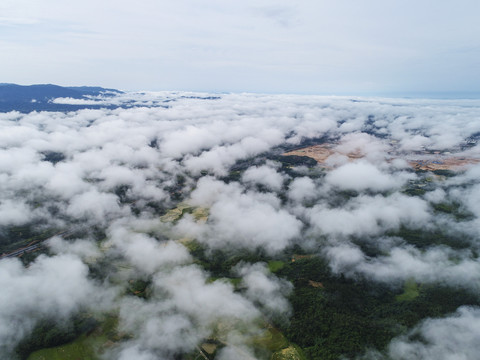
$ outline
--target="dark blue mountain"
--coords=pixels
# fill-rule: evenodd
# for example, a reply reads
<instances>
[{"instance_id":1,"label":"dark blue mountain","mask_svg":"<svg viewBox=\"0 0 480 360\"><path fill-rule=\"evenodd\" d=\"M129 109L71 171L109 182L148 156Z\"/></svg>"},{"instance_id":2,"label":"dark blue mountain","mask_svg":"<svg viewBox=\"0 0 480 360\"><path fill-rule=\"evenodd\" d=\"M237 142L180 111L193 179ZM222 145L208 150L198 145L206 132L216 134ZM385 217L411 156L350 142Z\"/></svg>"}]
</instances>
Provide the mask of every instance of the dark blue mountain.
<instances>
[{"instance_id":1,"label":"dark blue mountain","mask_svg":"<svg viewBox=\"0 0 480 360\"><path fill-rule=\"evenodd\" d=\"M84 108L98 108L102 106L98 105L79 105L57 104L52 103L51 100L55 98L67 98L82 99L88 96L94 96L102 94L106 96L112 96L123 92L115 89L108 89L100 87L90 87L86 86L76 87L66 87L50 84L42 84L26 86L14 84L0 83L0 112L5 112L15 110L22 112L39 111L69 111Z\"/></svg>"}]
</instances>

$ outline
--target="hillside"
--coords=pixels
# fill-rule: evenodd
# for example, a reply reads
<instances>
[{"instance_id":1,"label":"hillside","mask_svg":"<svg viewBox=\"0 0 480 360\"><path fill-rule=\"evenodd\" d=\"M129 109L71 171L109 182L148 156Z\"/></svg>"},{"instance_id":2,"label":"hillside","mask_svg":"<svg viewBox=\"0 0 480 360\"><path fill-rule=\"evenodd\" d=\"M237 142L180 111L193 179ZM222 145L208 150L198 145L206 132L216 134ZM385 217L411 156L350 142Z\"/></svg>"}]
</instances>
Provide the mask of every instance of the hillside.
<instances>
[{"instance_id":1,"label":"hillside","mask_svg":"<svg viewBox=\"0 0 480 360\"><path fill-rule=\"evenodd\" d=\"M76 87L66 87L50 84L40 84L24 86L15 84L0 83L0 112L4 112L16 110L21 112L40 111L66 111L77 110L81 108L90 107L97 108L101 106L89 104L80 104L76 105L70 104L57 104L52 102L53 99L60 98L83 99L88 99L93 96L98 96L106 94L120 94L121 91L113 89L107 89L100 87L90 87L86 86Z\"/></svg>"}]
</instances>

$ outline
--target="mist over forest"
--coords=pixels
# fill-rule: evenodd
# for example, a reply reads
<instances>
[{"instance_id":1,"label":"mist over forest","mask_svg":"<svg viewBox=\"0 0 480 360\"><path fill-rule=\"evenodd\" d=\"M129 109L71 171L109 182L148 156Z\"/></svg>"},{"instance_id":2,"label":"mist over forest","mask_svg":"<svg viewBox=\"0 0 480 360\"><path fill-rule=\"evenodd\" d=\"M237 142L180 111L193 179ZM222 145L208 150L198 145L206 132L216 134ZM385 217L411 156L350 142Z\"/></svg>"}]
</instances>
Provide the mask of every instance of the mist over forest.
<instances>
[{"instance_id":1,"label":"mist over forest","mask_svg":"<svg viewBox=\"0 0 480 360\"><path fill-rule=\"evenodd\" d=\"M75 343L82 348L84 359L217 359L475 359L480 351L480 100L437 100L285 95L219 94L176 92L129 92L83 98L62 97L49 100L49 104L84 106L67 111L0 112L0 333L1 358L40 360L43 351Z\"/></svg>"}]
</instances>

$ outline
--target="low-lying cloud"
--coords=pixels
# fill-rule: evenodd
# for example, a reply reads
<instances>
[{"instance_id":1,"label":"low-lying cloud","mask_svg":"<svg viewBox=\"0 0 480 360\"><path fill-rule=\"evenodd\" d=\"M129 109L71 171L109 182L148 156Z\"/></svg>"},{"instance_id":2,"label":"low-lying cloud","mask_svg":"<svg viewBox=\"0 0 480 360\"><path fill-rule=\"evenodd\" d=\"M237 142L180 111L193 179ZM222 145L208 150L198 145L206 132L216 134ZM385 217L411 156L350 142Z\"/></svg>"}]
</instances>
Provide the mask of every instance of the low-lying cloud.
<instances>
[{"instance_id":1,"label":"low-lying cloud","mask_svg":"<svg viewBox=\"0 0 480 360\"><path fill-rule=\"evenodd\" d=\"M478 237L480 186L478 165L454 177L413 172L408 162L416 155L413 151L444 151L478 157L480 126L477 101L453 102L328 97L231 94L210 98L202 94L178 93L124 94L111 98L109 103L133 106L128 108L85 110L67 113L33 112L27 115L14 112L0 114L0 233L34 225L60 235L48 240L48 255L41 255L26 268L18 259L0 259L0 352L6 354L44 318L66 319L80 309L118 310L120 329L129 335L105 354L112 359L159 359L191 351L216 331L224 334L225 347L217 355L223 359L253 356L247 338L259 331L258 320L263 315L273 318L290 313L287 298L293 285L273 275L264 263L240 264L232 271L241 279L238 289L225 279L211 279L211 274L196 263L186 244L193 239L206 249L207 257L212 249L231 253L258 250L274 257L293 245L317 249L335 274L383 283L400 284L407 279L460 286L478 295ZM427 320L406 336L395 339L389 348L391 358L448 358L448 354L462 354L471 359L478 351L478 308L462 308L447 318ZM283 162L280 153L327 138L335 152L325 163L328 168ZM402 228L414 231L446 230L468 238L471 248L442 244L420 248L396 235ZM181 201L208 214L202 221L186 210L171 223L159 219ZM127 281L140 279L148 284L149 297L145 299L124 294ZM360 240L380 248L381 254L374 257L363 252ZM422 345L414 340L413 333L420 333L428 343ZM107 264L101 277L93 270ZM456 334L450 339L444 339L447 332ZM414 186L417 197L408 192Z\"/></svg>"},{"instance_id":2,"label":"low-lying cloud","mask_svg":"<svg viewBox=\"0 0 480 360\"><path fill-rule=\"evenodd\" d=\"M444 318L432 319L427 319L413 329L407 334L394 339L388 347L388 357L372 351L367 353L363 358L368 359L418 360L429 360L438 359L442 360L455 359L475 359L480 349L479 345L480 327L480 316L479 309L471 307L461 307L453 314Z\"/></svg>"}]
</instances>

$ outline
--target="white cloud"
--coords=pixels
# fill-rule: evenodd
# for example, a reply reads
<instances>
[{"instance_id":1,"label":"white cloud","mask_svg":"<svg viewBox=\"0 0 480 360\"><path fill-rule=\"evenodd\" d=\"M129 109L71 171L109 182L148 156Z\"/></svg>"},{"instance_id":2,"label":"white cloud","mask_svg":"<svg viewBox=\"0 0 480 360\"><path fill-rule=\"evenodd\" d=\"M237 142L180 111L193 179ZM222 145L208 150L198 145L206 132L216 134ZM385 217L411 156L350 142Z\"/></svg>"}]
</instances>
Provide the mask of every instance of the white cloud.
<instances>
[{"instance_id":1,"label":"white cloud","mask_svg":"<svg viewBox=\"0 0 480 360\"><path fill-rule=\"evenodd\" d=\"M22 202L15 202L11 200L7 200L0 203L0 225L4 226L7 225L18 225L22 224L27 223L32 220L33 216L29 206Z\"/></svg>"},{"instance_id":2,"label":"white cloud","mask_svg":"<svg viewBox=\"0 0 480 360\"><path fill-rule=\"evenodd\" d=\"M283 279L279 279L270 273L265 264L258 263L256 264L240 264L236 268L237 273L242 276L242 284L246 289L246 297L256 303L261 304L262 310L271 316L287 316L290 312L290 306L286 298L292 290L293 285Z\"/></svg>"},{"instance_id":3,"label":"white cloud","mask_svg":"<svg viewBox=\"0 0 480 360\"><path fill-rule=\"evenodd\" d=\"M412 178L414 175L403 173L396 173L392 175L381 171L376 166L364 161L356 161L358 162L348 163L337 168L328 173L325 180L330 184L341 189L360 191L368 190L379 191L385 191L395 189L401 187L407 180Z\"/></svg>"},{"instance_id":4,"label":"white cloud","mask_svg":"<svg viewBox=\"0 0 480 360\"><path fill-rule=\"evenodd\" d=\"M163 242L161 243L154 239L144 234L132 232L120 227L113 227L110 231L110 240L129 262L145 274L152 274L162 269L190 262L192 258L185 247L172 241Z\"/></svg>"},{"instance_id":5,"label":"white cloud","mask_svg":"<svg viewBox=\"0 0 480 360\"><path fill-rule=\"evenodd\" d=\"M101 105L106 103L101 101L102 100L86 99L65 98L56 98L50 101L55 104L60 104L81 105Z\"/></svg>"},{"instance_id":6,"label":"white cloud","mask_svg":"<svg viewBox=\"0 0 480 360\"><path fill-rule=\"evenodd\" d=\"M257 247L261 247L272 253L280 251L290 244L300 233L302 226L301 222L284 209L280 208L280 202L274 195L251 192L243 193L241 187L237 184L226 185L222 182L207 179L203 179L197 183L197 188L192 194L192 200L194 204L202 206L209 207L209 222L200 228L194 228L196 233L188 234L192 228L190 219L186 218L179 222L178 230L189 235L199 236L201 241L218 248L228 247L253 249Z\"/></svg>"},{"instance_id":7,"label":"white cloud","mask_svg":"<svg viewBox=\"0 0 480 360\"><path fill-rule=\"evenodd\" d=\"M316 186L314 182L308 177L302 177L300 178L295 178L289 185L289 190L288 194L289 198L295 201L300 202L304 200L314 199L316 195Z\"/></svg>"},{"instance_id":8,"label":"white cloud","mask_svg":"<svg viewBox=\"0 0 480 360\"><path fill-rule=\"evenodd\" d=\"M275 169L268 166L262 166L258 167L251 167L245 171L241 178L244 183L254 183L261 184L274 191L278 191L282 188L284 179L283 179L282 175L278 173Z\"/></svg>"},{"instance_id":9,"label":"white cloud","mask_svg":"<svg viewBox=\"0 0 480 360\"><path fill-rule=\"evenodd\" d=\"M72 255L65 254L52 257L41 256L30 267L26 268L16 259L7 259L0 261L0 286L3 290L0 294L0 301L2 305L0 309L0 352L8 355L20 339L29 332L39 318L50 318L64 320L75 311L79 310L83 306L95 306L99 309L108 307L111 300L111 292L103 290L88 279L88 267L78 258Z\"/></svg>"},{"instance_id":10,"label":"white cloud","mask_svg":"<svg viewBox=\"0 0 480 360\"><path fill-rule=\"evenodd\" d=\"M391 358L396 360L411 359L433 360L434 359L444 360L457 359L472 359L476 357L480 350L480 312L478 308L472 307L461 307L453 314L443 318L426 320L416 327L405 336L394 339L390 345L388 353ZM415 336L421 336L425 342L411 339Z\"/></svg>"},{"instance_id":11,"label":"white cloud","mask_svg":"<svg viewBox=\"0 0 480 360\"><path fill-rule=\"evenodd\" d=\"M228 324L225 336L229 344L220 356L231 357L249 353L245 334L235 330L236 323L257 332L260 313L288 312L287 294L291 286L269 273L261 263L239 266L243 288L237 289L222 279L210 283L209 274L192 264L188 249L170 239L192 236L208 250L263 250L274 255L293 244L312 245L326 256L334 272L386 283L401 282L409 277L421 282L452 284L477 292L480 272L475 252L435 245L421 250L397 237L385 236L385 232L405 228L426 230L447 227L452 234L468 234L473 244L478 240L479 197L478 166L445 181L433 178L424 197L409 197L398 192L412 176L403 160L390 161L389 151L426 146L430 149L462 145L463 139L480 131L477 102L451 102L371 99L281 95L225 94L214 100L197 99L207 94L165 93L127 94L111 100L115 103L130 100L145 107L113 110L84 110L67 113L0 114L0 168L0 229L42 219L42 227L81 228L85 237L69 241L56 237L48 241L53 257L41 257L27 269L9 258L0 261L1 304L0 324L18 320L18 328L0 326L0 342L5 349L26 334L38 319L58 313L66 317L78 308L95 303L97 293L110 299L104 306L119 309L122 327L132 338L122 342L110 353L112 359L137 357L141 359L170 358L173 352L190 351L221 324ZM248 167L240 182L225 183L217 178L229 173L232 164L272 150L277 154L286 138L290 145L327 134L339 140L336 150L344 156L338 169L319 172L295 169L300 176L290 181L286 194L279 194L290 178L273 162ZM188 213L176 224L161 223L158 214L176 205L175 194L183 186L182 201L209 209L207 223L196 223ZM112 291L127 277L152 278L148 300L125 296L111 300ZM472 218L457 224L452 216L437 217L429 206L445 199L472 213ZM87 263L94 264L96 259L112 265L100 291L89 277ZM369 258L351 239L360 238L381 250L381 255ZM93 228L104 227L107 239L100 246L94 242ZM361 132L368 120L372 129L378 124L382 139ZM354 151L365 156L364 160L348 164L346 155ZM360 194L349 199L343 190L357 190ZM117 195L120 186L127 192L123 202ZM261 184L274 192L262 192L254 185ZM474 148L461 154L471 156L479 153ZM211 176L201 176L203 170L208 170ZM169 105L156 109L153 104Z\"/></svg>"},{"instance_id":12,"label":"white cloud","mask_svg":"<svg viewBox=\"0 0 480 360\"><path fill-rule=\"evenodd\" d=\"M47 240L49 248L53 253L58 254L72 254L76 256L85 261L93 261L101 256L98 246L92 241L80 239L76 240L73 242L68 242L64 240L59 236L55 236Z\"/></svg>"},{"instance_id":13,"label":"white cloud","mask_svg":"<svg viewBox=\"0 0 480 360\"><path fill-rule=\"evenodd\" d=\"M378 195L372 197L368 196L359 196L350 200L343 207L337 208L329 208L322 205L316 205L312 208L305 211L311 225L322 233L334 236L344 236L355 235L359 236L370 235L377 235L384 231L398 229L403 224L407 226L416 228L425 226L430 218L427 203L420 199L395 193L386 197Z\"/></svg>"},{"instance_id":14,"label":"white cloud","mask_svg":"<svg viewBox=\"0 0 480 360\"><path fill-rule=\"evenodd\" d=\"M122 214L127 215L130 211L128 208L119 206L117 196L113 194L101 193L96 190L92 190L78 195L73 196L66 210L66 213L74 218L90 220L95 223L106 224L106 220L111 220Z\"/></svg>"}]
</instances>

